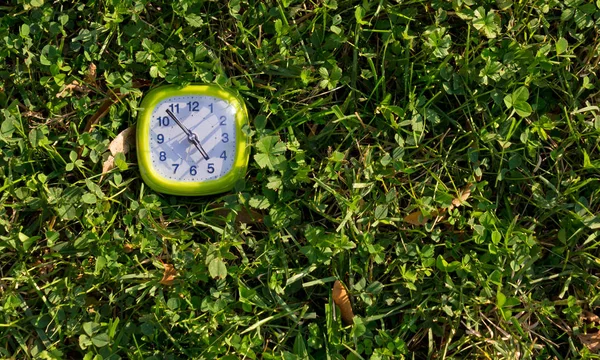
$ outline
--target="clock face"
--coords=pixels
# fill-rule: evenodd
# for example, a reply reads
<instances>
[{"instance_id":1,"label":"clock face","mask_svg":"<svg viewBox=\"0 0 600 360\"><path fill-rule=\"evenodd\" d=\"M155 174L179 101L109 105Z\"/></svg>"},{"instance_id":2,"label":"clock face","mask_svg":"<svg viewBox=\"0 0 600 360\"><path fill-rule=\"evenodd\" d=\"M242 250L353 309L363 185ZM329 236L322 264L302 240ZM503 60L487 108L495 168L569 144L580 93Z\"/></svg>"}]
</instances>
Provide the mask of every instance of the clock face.
<instances>
[{"instance_id":1,"label":"clock face","mask_svg":"<svg viewBox=\"0 0 600 360\"><path fill-rule=\"evenodd\" d=\"M152 110L149 131L149 139L150 161L153 172L165 179L181 182L200 182L218 179L228 173L234 166L234 161L236 157L236 108L226 101L217 97L196 95L172 96L164 99L156 104Z\"/></svg>"}]
</instances>

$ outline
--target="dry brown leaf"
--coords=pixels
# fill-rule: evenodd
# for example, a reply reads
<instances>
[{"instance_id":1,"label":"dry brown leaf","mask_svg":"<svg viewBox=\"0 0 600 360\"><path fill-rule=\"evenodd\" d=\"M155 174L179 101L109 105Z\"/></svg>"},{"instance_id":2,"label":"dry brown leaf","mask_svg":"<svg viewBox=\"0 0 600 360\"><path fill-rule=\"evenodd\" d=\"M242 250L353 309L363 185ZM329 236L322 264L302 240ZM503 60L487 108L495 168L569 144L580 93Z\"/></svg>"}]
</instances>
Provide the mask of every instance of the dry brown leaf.
<instances>
[{"instance_id":1,"label":"dry brown leaf","mask_svg":"<svg viewBox=\"0 0 600 360\"><path fill-rule=\"evenodd\" d=\"M249 224L262 223L265 216L261 213L252 209L243 208L237 212L235 222L239 224L244 223ZM232 210L219 206L215 206L215 210L211 214L218 217L226 218Z\"/></svg>"},{"instance_id":2,"label":"dry brown leaf","mask_svg":"<svg viewBox=\"0 0 600 360\"><path fill-rule=\"evenodd\" d=\"M168 286L172 285L177 275L177 272L172 264L164 264L164 272L163 277L160 282L162 285L166 285Z\"/></svg>"},{"instance_id":3,"label":"dry brown leaf","mask_svg":"<svg viewBox=\"0 0 600 360\"><path fill-rule=\"evenodd\" d=\"M95 113L90 118L87 122L83 132L84 133L91 131L91 128L99 122L108 112L111 106L126 96L121 94L117 92L112 94L110 98L104 100L104 101ZM84 147L80 146L77 153L79 158L84 148Z\"/></svg>"},{"instance_id":4,"label":"dry brown leaf","mask_svg":"<svg viewBox=\"0 0 600 360\"><path fill-rule=\"evenodd\" d=\"M408 215L404 219L404 221L417 226L425 225L432 217L436 217L441 214L444 214L447 210L445 209L440 209L437 211L433 211L430 216L423 216L420 210L414 212ZM452 200L452 204L447 208L450 210L460 206L470 197L471 193L471 188L472 184L468 183L461 191L460 189L458 196Z\"/></svg>"},{"instance_id":5,"label":"dry brown leaf","mask_svg":"<svg viewBox=\"0 0 600 360\"><path fill-rule=\"evenodd\" d=\"M90 63L89 67L88 65L88 70L85 76L85 82L87 83L95 86L96 84L96 70L97 68L95 64L94 63Z\"/></svg>"},{"instance_id":6,"label":"dry brown leaf","mask_svg":"<svg viewBox=\"0 0 600 360\"><path fill-rule=\"evenodd\" d=\"M436 217L439 215L444 213L445 209L440 209L440 211L433 211L430 216L424 216L420 210L418 210L408 215L404 218L404 221L409 223L413 225L425 225L432 217Z\"/></svg>"},{"instance_id":7,"label":"dry brown leaf","mask_svg":"<svg viewBox=\"0 0 600 360\"><path fill-rule=\"evenodd\" d=\"M33 265L34 267L38 268L38 270L40 275L45 275L53 271L54 267L53 263L49 262L45 263L39 259L38 258Z\"/></svg>"},{"instance_id":8,"label":"dry brown leaf","mask_svg":"<svg viewBox=\"0 0 600 360\"><path fill-rule=\"evenodd\" d=\"M116 103L121 101L127 94L122 94L118 91L110 91L110 98L105 99L94 115L91 116L87 122L85 127L83 133L89 132L93 126L97 124L108 112L111 106ZM133 88L139 88L148 86L152 83L147 80L133 80Z\"/></svg>"},{"instance_id":9,"label":"dry brown leaf","mask_svg":"<svg viewBox=\"0 0 600 360\"><path fill-rule=\"evenodd\" d=\"M584 310L581 315L582 320L584 320L590 323L593 323L600 324L600 317L597 316L597 315L590 311L586 310Z\"/></svg>"},{"instance_id":10,"label":"dry brown leaf","mask_svg":"<svg viewBox=\"0 0 600 360\"><path fill-rule=\"evenodd\" d=\"M422 225L426 224L429 219L429 217L423 216L421 211L416 211L404 217L404 221L409 223L413 225Z\"/></svg>"},{"instance_id":11,"label":"dry brown leaf","mask_svg":"<svg viewBox=\"0 0 600 360\"><path fill-rule=\"evenodd\" d=\"M600 332L595 332L597 333L583 334L579 334L578 337L582 344L587 347L590 351L595 352L596 352L600 351Z\"/></svg>"},{"instance_id":12,"label":"dry brown leaf","mask_svg":"<svg viewBox=\"0 0 600 360\"><path fill-rule=\"evenodd\" d=\"M73 91L84 92L88 92L89 90L85 87L80 86L79 82L75 80L74 81L67 85L60 92L56 94L56 97L59 98L64 97L68 95Z\"/></svg>"},{"instance_id":13,"label":"dry brown leaf","mask_svg":"<svg viewBox=\"0 0 600 360\"><path fill-rule=\"evenodd\" d=\"M126 96L119 93L115 93L109 98L105 99L94 115L91 116L86 125L83 131L85 133L90 131L92 127L98 123L108 112L111 106L115 103L119 101Z\"/></svg>"},{"instance_id":14,"label":"dry brown leaf","mask_svg":"<svg viewBox=\"0 0 600 360\"><path fill-rule=\"evenodd\" d=\"M135 147L135 127L132 126L124 130L120 133L113 139L109 145L109 149L114 157L118 153L122 152L123 154L127 154L131 148Z\"/></svg>"},{"instance_id":15,"label":"dry brown leaf","mask_svg":"<svg viewBox=\"0 0 600 360\"><path fill-rule=\"evenodd\" d=\"M111 153L108 158L104 161L100 181L102 181L105 174L112 170L115 166L114 162L116 154L119 153L127 154L135 145L135 127L129 127L117 135L109 145L109 149Z\"/></svg>"},{"instance_id":16,"label":"dry brown leaf","mask_svg":"<svg viewBox=\"0 0 600 360\"><path fill-rule=\"evenodd\" d=\"M123 249L125 253L131 253L134 249L134 247L130 244L126 243L125 245L124 243Z\"/></svg>"},{"instance_id":17,"label":"dry brown leaf","mask_svg":"<svg viewBox=\"0 0 600 360\"><path fill-rule=\"evenodd\" d=\"M110 171L115 167L114 162L115 158L111 155L109 155L107 159L108 160L105 160L103 164L102 173L100 179L100 183L103 179L104 175Z\"/></svg>"},{"instance_id":18,"label":"dry brown leaf","mask_svg":"<svg viewBox=\"0 0 600 360\"><path fill-rule=\"evenodd\" d=\"M236 218L236 222L239 223L251 224L256 223L262 223L263 221L264 216L263 214L251 209L243 209L240 211L238 211Z\"/></svg>"},{"instance_id":19,"label":"dry brown leaf","mask_svg":"<svg viewBox=\"0 0 600 360\"><path fill-rule=\"evenodd\" d=\"M41 119L45 119L45 117L39 112L31 111L27 111L23 113L22 114L23 117Z\"/></svg>"},{"instance_id":20,"label":"dry brown leaf","mask_svg":"<svg viewBox=\"0 0 600 360\"><path fill-rule=\"evenodd\" d=\"M450 207L451 210L453 207L458 207L462 205L469 198L471 194L471 188L472 184L470 183L469 183L459 192L458 197L457 197L452 201L452 205L454 205Z\"/></svg>"},{"instance_id":21,"label":"dry brown leaf","mask_svg":"<svg viewBox=\"0 0 600 360\"><path fill-rule=\"evenodd\" d=\"M332 296L335 304L339 307L341 315L342 321L347 325L353 324L353 318L354 316L351 303L346 289L342 283L338 280L336 280L333 287Z\"/></svg>"}]
</instances>

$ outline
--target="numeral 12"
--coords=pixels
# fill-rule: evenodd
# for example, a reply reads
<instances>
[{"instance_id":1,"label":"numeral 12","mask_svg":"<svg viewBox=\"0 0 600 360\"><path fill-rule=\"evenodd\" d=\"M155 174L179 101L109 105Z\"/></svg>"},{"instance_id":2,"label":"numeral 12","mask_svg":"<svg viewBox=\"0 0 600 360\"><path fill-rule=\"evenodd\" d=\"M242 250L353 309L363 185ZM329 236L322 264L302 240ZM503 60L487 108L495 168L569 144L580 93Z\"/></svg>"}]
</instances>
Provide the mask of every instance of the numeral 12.
<instances>
[{"instance_id":1,"label":"numeral 12","mask_svg":"<svg viewBox=\"0 0 600 360\"><path fill-rule=\"evenodd\" d=\"M191 102L188 102L187 104L189 111L199 111L199 102L195 101Z\"/></svg>"}]
</instances>

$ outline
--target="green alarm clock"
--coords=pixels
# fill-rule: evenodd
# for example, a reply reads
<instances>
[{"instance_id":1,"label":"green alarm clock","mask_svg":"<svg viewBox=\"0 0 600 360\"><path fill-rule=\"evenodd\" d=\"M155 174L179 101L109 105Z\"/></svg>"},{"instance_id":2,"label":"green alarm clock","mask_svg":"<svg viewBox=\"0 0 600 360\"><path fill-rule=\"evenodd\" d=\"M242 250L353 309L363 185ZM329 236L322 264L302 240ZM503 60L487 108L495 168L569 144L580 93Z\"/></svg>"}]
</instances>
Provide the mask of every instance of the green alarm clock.
<instances>
[{"instance_id":1,"label":"green alarm clock","mask_svg":"<svg viewBox=\"0 0 600 360\"><path fill-rule=\"evenodd\" d=\"M248 121L248 114L243 100L231 91L216 85L190 85L185 87L171 86L163 86L149 92L143 100L139 114L136 133L138 162L142 178L147 185L159 192L175 195L194 196L215 194L231 190L237 181L245 176L249 155L247 135L241 129Z\"/></svg>"}]
</instances>

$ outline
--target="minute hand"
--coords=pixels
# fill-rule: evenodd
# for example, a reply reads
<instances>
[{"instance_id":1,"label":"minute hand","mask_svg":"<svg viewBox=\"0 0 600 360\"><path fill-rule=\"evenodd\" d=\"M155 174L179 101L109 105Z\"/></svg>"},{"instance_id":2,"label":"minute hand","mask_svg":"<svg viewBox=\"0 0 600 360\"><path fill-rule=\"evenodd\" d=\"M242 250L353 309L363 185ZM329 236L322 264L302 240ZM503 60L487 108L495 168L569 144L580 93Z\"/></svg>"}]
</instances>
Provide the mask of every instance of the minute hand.
<instances>
[{"instance_id":1,"label":"minute hand","mask_svg":"<svg viewBox=\"0 0 600 360\"><path fill-rule=\"evenodd\" d=\"M168 108L166 111L167 113L176 123L184 132L187 136L189 142L193 144L198 150L205 160L209 160L209 156L203 148L196 134L191 131L181 123L181 122Z\"/></svg>"}]
</instances>

